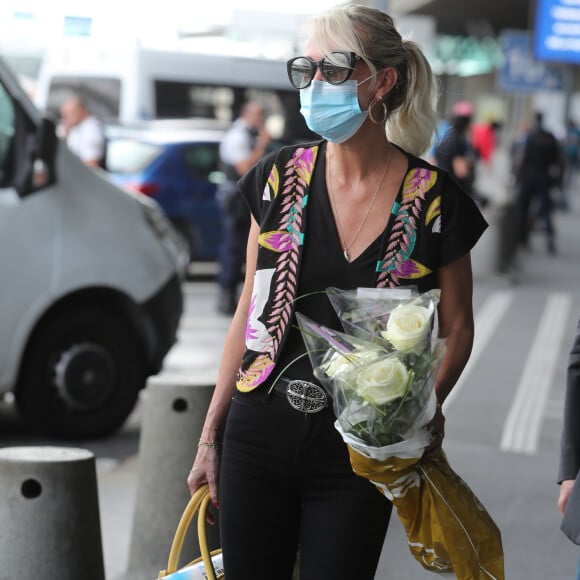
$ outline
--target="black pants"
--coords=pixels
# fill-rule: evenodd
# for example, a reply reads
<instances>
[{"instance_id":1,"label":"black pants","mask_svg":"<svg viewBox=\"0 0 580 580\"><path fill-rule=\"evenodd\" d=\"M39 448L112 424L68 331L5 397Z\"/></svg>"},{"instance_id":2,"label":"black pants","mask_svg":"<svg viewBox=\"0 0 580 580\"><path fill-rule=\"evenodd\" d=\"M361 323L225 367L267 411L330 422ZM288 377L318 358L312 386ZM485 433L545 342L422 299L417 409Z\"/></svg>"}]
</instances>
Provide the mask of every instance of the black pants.
<instances>
[{"instance_id":1,"label":"black pants","mask_svg":"<svg viewBox=\"0 0 580 580\"><path fill-rule=\"evenodd\" d=\"M228 418L221 461L219 493L221 542L224 556L225 577L229 580L286 580L291 578L296 552L300 548L301 580L373 580L387 530L392 505L370 482L355 475L351 468L346 447L333 425L335 419L331 408L316 414L306 415L292 409L284 397L274 393L268 398L260 391L246 394L240 393L235 396Z\"/></svg>"},{"instance_id":2,"label":"black pants","mask_svg":"<svg viewBox=\"0 0 580 580\"><path fill-rule=\"evenodd\" d=\"M519 214L519 241L521 245L527 246L531 232L532 222L540 218L543 222L544 230L548 240L552 240L555 236L555 230L553 222L553 202L551 198L549 183L543 182L540 180L536 183L527 183L519 188L518 196ZM531 213L535 203L537 206L534 213Z\"/></svg>"}]
</instances>

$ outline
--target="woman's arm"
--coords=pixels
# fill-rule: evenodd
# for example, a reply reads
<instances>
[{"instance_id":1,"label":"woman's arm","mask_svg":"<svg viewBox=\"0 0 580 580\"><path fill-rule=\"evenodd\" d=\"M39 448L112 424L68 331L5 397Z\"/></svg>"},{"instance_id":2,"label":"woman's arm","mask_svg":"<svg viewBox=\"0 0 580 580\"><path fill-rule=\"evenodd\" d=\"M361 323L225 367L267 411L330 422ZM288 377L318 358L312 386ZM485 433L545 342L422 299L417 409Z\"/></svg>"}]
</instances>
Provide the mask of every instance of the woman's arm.
<instances>
[{"instance_id":1,"label":"woman's arm","mask_svg":"<svg viewBox=\"0 0 580 580\"><path fill-rule=\"evenodd\" d=\"M460 376L470 356L474 337L474 326L472 300L473 286L470 255L469 253L439 270L439 286L441 290L441 297L438 309L439 336L446 339L446 354L435 384L439 405L443 403Z\"/></svg>"},{"instance_id":2,"label":"woman's arm","mask_svg":"<svg viewBox=\"0 0 580 580\"><path fill-rule=\"evenodd\" d=\"M207 482L210 488L210 493L213 503L217 506L218 491L219 449L214 444L218 443L219 434L223 431L235 389L236 378L245 348L245 334L248 312L252 294L254 276L256 268L259 228L253 217L248 240L245 281L238 305L225 341L224 349L214 392L206 416L200 439L200 443L192 469L187 479L188 486L192 494L202 485Z\"/></svg>"},{"instance_id":3,"label":"woman's arm","mask_svg":"<svg viewBox=\"0 0 580 580\"><path fill-rule=\"evenodd\" d=\"M444 434L445 418L442 412L441 406L457 381L469 358L473 342L474 332L474 327L472 303L472 291L473 287L470 255L466 254L451 264L440 269L438 279L441 295L438 310L439 336L446 339L446 353L435 384L438 404L436 413L429 426L434 439L428 451L432 451L440 447Z\"/></svg>"}]
</instances>

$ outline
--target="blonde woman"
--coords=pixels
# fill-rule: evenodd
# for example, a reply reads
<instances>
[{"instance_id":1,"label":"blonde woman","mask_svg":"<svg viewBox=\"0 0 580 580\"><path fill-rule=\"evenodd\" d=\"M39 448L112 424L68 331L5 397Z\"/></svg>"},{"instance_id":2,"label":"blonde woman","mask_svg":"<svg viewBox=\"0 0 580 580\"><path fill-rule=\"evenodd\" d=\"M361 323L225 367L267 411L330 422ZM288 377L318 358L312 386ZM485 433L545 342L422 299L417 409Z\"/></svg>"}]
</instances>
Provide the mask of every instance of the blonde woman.
<instances>
[{"instance_id":1,"label":"blonde woman","mask_svg":"<svg viewBox=\"0 0 580 580\"><path fill-rule=\"evenodd\" d=\"M290 578L298 546L302 580L343 579L371 580L374 576L389 522L391 505L368 481L352 474L346 447L333 426L332 403L316 396L297 406L287 392L323 392L313 375L294 317L296 305L306 316L324 325L340 328L326 295L318 293L295 302L295 298L333 286L338 288L416 286L421 291L440 287L439 333L447 339L448 351L436 383L438 402L443 403L469 358L473 337L472 280L469 252L487 226L474 203L448 176L418 157L429 147L436 122L434 76L418 45L402 39L389 15L366 6L345 5L330 10L313 19L311 35L302 55L288 61L289 82L300 91L301 111L310 129L322 136L320 141L283 148L264 158L241 179L238 185L252 212L252 224L248 242L246 283L227 338L218 379L188 483L192 492L207 481L218 509L226 578L233 580ZM444 419L440 407L432 425L439 446L443 435Z\"/></svg>"}]
</instances>

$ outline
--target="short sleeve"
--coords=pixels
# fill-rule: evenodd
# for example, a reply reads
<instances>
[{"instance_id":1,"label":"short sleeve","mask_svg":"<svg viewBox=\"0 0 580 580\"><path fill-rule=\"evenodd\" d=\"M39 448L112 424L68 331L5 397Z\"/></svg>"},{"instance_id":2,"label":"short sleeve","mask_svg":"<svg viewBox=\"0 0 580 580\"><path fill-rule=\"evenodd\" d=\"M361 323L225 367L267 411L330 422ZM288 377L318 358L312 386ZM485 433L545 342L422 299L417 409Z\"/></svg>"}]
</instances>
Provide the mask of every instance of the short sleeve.
<instances>
[{"instance_id":1,"label":"short sleeve","mask_svg":"<svg viewBox=\"0 0 580 580\"><path fill-rule=\"evenodd\" d=\"M466 254L472 249L488 226L480 210L474 201L453 179L447 177L446 182L443 187L441 199L442 207L441 252L441 267L450 264Z\"/></svg>"},{"instance_id":2,"label":"short sleeve","mask_svg":"<svg viewBox=\"0 0 580 580\"><path fill-rule=\"evenodd\" d=\"M83 122L75 127L71 131L68 142L70 149L85 162L101 159L103 157L105 145L104 137L100 123L94 117L87 117Z\"/></svg>"},{"instance_id":3,"label":"short sleeve","mask_svg":"<svg viewBox=\"0 0 580 580\"><path fill-rule=\"evenodd\" d=\"M252 149L250 140L246 130L240 127L236 127L228 132L225 136L220 146L220 156L223 162L234 166L240 162L250 157L252 153Z\"/></svg>"}]
</instances>

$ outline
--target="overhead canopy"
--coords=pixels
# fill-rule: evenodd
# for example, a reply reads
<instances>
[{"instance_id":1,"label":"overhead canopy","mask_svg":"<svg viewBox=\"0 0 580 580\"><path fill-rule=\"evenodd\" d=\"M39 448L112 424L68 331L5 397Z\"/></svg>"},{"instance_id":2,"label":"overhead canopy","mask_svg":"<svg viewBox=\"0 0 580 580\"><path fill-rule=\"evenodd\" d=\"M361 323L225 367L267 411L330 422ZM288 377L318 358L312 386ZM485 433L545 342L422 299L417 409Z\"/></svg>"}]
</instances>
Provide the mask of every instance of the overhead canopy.
<instances>
[{"instance_id":1,"label":"overhead canopy","mask_svg":"<svg viewBox=\"0 0 580 580\"><path fill-rule=\"evenodd\" d=\"M415 8L405 9L405 5L411 7L414 2L401 0L391 0L390 4L394 12L400 7L407 14L416 14L433 16L436 20L438 34L483 36L491 34L496 35L505 29L530 29L533 15L532 9L533 0L436 0L415 2L419 6Z\"/></svg>"}]
</instances>

